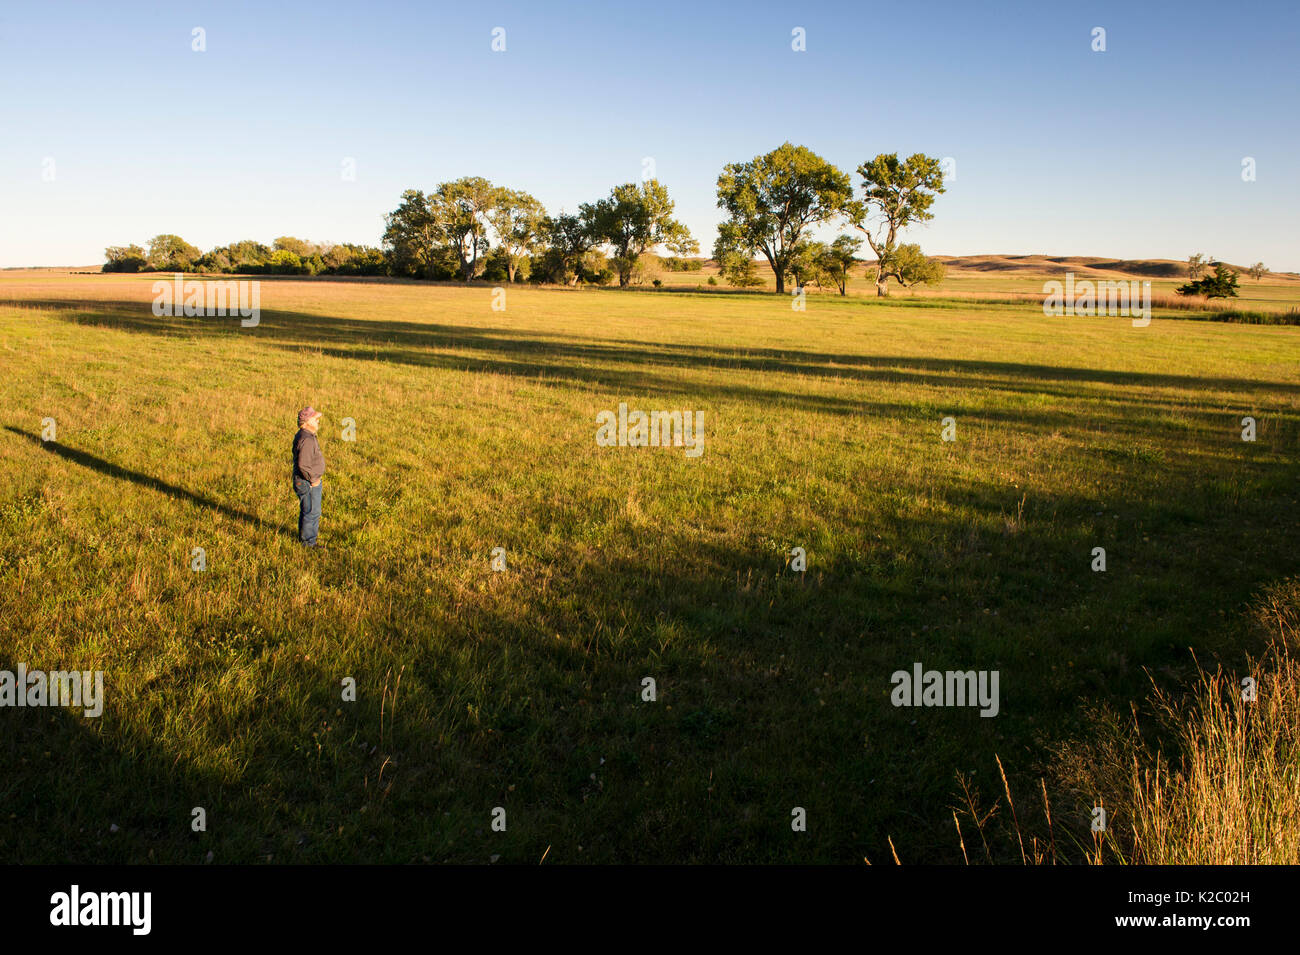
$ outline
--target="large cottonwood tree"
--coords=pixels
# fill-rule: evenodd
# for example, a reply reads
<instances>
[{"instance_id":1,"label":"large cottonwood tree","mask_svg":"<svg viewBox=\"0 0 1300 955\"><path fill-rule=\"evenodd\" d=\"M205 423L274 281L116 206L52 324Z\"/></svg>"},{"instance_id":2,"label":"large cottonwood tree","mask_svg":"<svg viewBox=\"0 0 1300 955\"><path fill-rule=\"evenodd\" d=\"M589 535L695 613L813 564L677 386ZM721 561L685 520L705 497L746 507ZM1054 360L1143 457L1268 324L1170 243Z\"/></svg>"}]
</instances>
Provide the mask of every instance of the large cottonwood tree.
<instances>
[{"instance_id":1,"label":"large cottonwood tree","mask_svg":"<svg viewBox=\"0 0 1300 955\"><path fill-rule=\"evenodd\" d=\"M647 180L640 185L629 183L614 187L609 197L580 206L581 215L590 225L591 234L600 242L609 245L613 251L612 261L622 288L629 284L638 259L652 248L663 244L678 256L694 255L700 249L686 227L673 218L674 204L664 186L656 180Z\"/></svg>"},{"instance_id":2,"label":"large cottonwood tree","mask_svg":"<svg viewBox=\"0 0 1300 955\"><path fill-rule=\"evenodd\" d=\"M730 217L719 226L719 247L742 254L762 253L775 274L777 292L784 292L786 275L806 230L841 215L852 198L852 185L849 176L809 149L787 142L771 152L747 162L727 164L717 182L718 204Z\"/></svg>"},{"instance_id":3,"label":"large cottonwood tree","mask_svg":"<svg viewBox=\"0 0 1300 955\"><path fill-rule=\"evenodd\" d=\"M444 230L433 214L429 197L421 190L405 190L399 207L385 217L384 247L395 274L426 278L433 278L438 247L445 241Z\"/></svg>"},{"instance_id":4,"label":"large cottonwood tree","mask_svg":"<svg viewBox=\"0 0 1300 955\"><path fill-rule=\"evenodd\" d=\"M441 183L430 197L431 213L441 228L458 261L461 281L469 281L479 272L479 261L485 256L489 246L489 218L499 190L483 177L464 177L453 182Z\"/></svg>"},{"instance_id":5,"label":"large cottonwood tree","mask_svg":"<svg viewBox=\"0 0 1300 955\"><path fill-rule=\"evenodd\" d=\"M537 244L542 235L542 230L546 220L546 211L541 202L527 192L502 187L497 189L487 218L497 238L498 248L505 253L508 281L514 283L520 265Z\"/></svg>"}]
</instances>

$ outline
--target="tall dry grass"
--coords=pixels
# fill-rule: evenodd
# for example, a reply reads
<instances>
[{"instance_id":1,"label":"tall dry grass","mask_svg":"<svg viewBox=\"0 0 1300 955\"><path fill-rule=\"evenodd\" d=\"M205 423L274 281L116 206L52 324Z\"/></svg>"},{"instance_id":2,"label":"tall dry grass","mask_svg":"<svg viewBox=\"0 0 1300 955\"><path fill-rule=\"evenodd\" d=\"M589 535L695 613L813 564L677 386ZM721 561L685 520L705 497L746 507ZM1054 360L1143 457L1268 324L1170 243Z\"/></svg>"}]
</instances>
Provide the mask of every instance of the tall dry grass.
<instances>
[{"instance_id":1,"label":"tall dry grass","mask_svg":"<svg viewBox=\"0 0 1300 955\"><path fill-rule=\"evenodd\" d=\"M1125 778L1102 781L1125 786L1131 807L1131 843L1124 854L1129 861L1145 864L1300 864L1300 664L1291 654L1300 625L1300 579L1292 579L1267 591L1254 608L1257 621L1271 630L1274 648L1241 676L1231 676L1218 667L1213 674L1202 671L1196 689L1181 700L1161 691L1155 694L1155 717L1177 756L1148 746L1134 749ZM1253 681L1253 695L1242 683Z\"/></svg>"},{"instance_id":2,"label":"tall dry grass","mask_svg":"<svg viewBox=\"0 0 1300 955\"><path fill-rule=\"evenodd\" d=\"M1024 865L1069 862L1161 865L1300 864L1300 662L1292 654L1300 637L1300 578L1291 578L1266 589L1251 609L1252 622L1270 637L1269 650L1236 673L1197 666L1196 682L1182 694L1155 686L1144 709L1136 706L1127 720L1108 708L1090 713L1091 732L1060 747L1056 769L1057 798L1081 807L1067 833L1055 825L1047 785L1040 779L1042 819L1020 817L1001 760L997 761L1002 795L987 807L967 776L958 775L962 798L952 814L963 856L969 864L972 849L987 862L1019 859ZM1091 828L1093 806L1106 809L1105 829L1094 832Z\"/></svg>"}]
</instances>

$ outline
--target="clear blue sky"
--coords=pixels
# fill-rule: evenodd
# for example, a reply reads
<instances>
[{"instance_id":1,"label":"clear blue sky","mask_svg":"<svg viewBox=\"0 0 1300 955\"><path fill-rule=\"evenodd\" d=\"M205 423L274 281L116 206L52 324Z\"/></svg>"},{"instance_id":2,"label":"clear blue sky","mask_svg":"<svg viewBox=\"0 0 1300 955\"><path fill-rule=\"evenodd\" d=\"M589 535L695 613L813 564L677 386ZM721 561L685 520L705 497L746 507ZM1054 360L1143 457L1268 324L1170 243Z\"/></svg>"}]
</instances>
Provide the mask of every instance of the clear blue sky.
<instances>
[{"instance_id":1,"label":"clear blue sky","mask_svg":"<svg viewBox=\"0 0 1300 955\"><path fill-rule=\"evenodd\" d=\"M12 3L0 6L0 266L89 264L102 261L102 248L173 231L203 249L248 237L268 243L278 235L375 244L402 191L469 174L530 191L554 211L603 196L616 183L639 180L647 156L707 254L716 232L715 178L725 162L747 160L788 140L810 147L847 171L881 151L955 158L957 178L935 205L935 221L909 235L931 254L1032 253L1181 258L1197 250L1234 262L1300 271L1300 6L1293 0L1202 2L878 2L400 3L396 2ZM1107 52L1092 52L1091 30L1105 27ZM205 28L207 52L191 51L192 28ZM492 28L506 29L506 52L491 51ZM356 181L343 181L339 168L347 156L356 160ZM790 49L794 27L806 30L806 53ZM1256 159L1257 181L1242 182L1241 162Z\"/></svg>"}]
</instances>

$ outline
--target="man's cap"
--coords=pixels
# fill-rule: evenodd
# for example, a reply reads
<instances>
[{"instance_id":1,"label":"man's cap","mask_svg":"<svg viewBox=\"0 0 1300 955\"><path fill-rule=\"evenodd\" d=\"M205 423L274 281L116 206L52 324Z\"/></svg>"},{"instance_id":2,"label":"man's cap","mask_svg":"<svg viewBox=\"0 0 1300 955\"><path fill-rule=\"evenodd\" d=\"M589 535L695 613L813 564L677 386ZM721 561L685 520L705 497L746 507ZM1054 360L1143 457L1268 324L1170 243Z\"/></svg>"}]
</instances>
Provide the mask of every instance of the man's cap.
<instances>
[{"instance_id":1,"label":"man's cap","mask_svg":"<svg viewBox=\"0 0 1300 955\"><path fill-rule=\"evenodd\" d=\"M309 421L320 414L312 406L308 406L298 411L298 422L299 426L303 426Z\"/></svg>"}]
</instances>

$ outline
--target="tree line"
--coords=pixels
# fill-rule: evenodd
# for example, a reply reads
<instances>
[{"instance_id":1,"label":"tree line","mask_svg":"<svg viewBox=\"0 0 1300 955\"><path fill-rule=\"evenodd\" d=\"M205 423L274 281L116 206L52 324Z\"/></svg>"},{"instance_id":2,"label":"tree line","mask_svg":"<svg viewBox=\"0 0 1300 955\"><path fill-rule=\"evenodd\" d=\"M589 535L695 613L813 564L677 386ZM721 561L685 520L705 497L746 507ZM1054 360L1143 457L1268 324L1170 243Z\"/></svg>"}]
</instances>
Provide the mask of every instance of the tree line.
<instances>
[{"instance_id":1,"label":"tree line","mask_svg":"<svg viewBox=\"0 0 1300 955\"><path fill-rule=\"evenodd\" d=\"M208 271L237 273L390 275L436 280L610 284L628 287L650 276L655 249L669 250L668 267L697 268L698 243L674 216L675 205L666 188L655 179L615 186L606 197L552 216L532 194L472 176L438 184L432 191L405 190L398 207L386 215L382 248L314 243L282 236L269 248L251 240L203 252L173 234L156 235L145 249L137 245L107 248L105 271ZM727 164L717 181L717 204L726 214L712 253L724 277L735 286L759 285L756 257L761 255L772 269L779 294L791 278L797 287L831 285L844 295L864 239L877 260L867 267L880 295L887 295L890 278L904 286L940 281L944 266L924 256L918 245L898 241L903 228L932 219L931 204L944 189L940 161L918 153L901 161L896 154L881 154L857 167L862 195L856 195L849 176L807 148L787 143L748 162ZM811 239L812 230L839 221L863 235L841 234L828 244Z\"/></svg>"},{"instance_id":2,"label":"tree line","mask_svg":"<svg viewBox=\"0 0 1300 955\"><path fill-rule=\"evenodd\" d=\"M679 258L695 254L700 248L685 226L673 218L674 204L664 186L656 180L618 185L603 199L580 205L578 212L549 215L540 201L525 191L496 186L481 177L467 177L441 184L427 194L416 189L404 192L400 206L386 217L384 240L393 274L430 279L533 281L572 284L582 281L604 284L616 278L622 288L634 283L648 253L663 245Z\"/></svg>"},{"instance_id":3,"label":"tree line","mask_svg":"<svg viewBox=\"0 0 1300 955\"><path fill-rule=\"evenodd\" d=\"M177 235L161 234L149 240L146 249L136 244L106 248L103 272L210 272L244 274L314 275L321 274L377 276L389 274L387 255L381 249L349 244L317 243L289 236L277 238L270 247L253 240L246 240L219 247L204 253Z\"/></svg>"}]
</instances>

